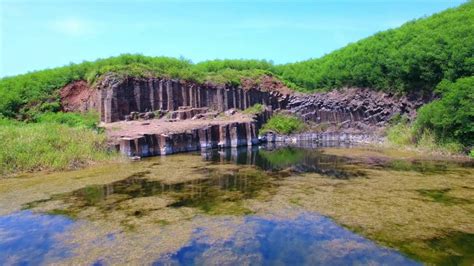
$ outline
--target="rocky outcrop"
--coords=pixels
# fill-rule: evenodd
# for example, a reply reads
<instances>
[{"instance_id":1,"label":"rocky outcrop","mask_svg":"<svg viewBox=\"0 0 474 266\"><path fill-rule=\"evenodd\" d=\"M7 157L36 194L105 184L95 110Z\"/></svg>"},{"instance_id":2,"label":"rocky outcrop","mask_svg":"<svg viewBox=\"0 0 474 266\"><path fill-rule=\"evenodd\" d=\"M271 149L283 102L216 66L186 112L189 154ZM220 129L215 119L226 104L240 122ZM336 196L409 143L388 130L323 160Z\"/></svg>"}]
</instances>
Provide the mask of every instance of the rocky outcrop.
<instances>
[{"instance_id":1,"label":"rocky outcrop","mask_svg":"<svg viewBox=\"0 0 474 266\"><path fill-rule=\"evenodd\" d=\"M331 146L338 146L355 144L368 143L373 143L382 142L382 138L376 135L368 133L360 133L338 132L308 132L306 133L300 133L288 135L283 135L272 133L266 133L261 137L263 142L281 144L287 144L291 145L296 144L303 144L303 146L307 145L308 147Z\"/></svg>"},{"instance_id":2,"label":"rocky outcrop","mask_svg":"<svg viewBox=\"0 0 474 266\"><path fill-rule=\"evenodd\" d=\"M134 77L118 78L113 75L105 75L97 85L100 100L99 107L101 116L101 120L108 123L123 120L132 112L137 112L141 113L155 110L174 111L184 106L192 108L201 108L206 107L215 111L222 112L231 108L245 109L255 104L259 103L270 106L274 109L285 108L289 96L281 93L282 92L272 90L268 91L257 87L246 88L224 85L202 84L187 81L158 78L138 78Z\"/></svg>"},{"instance_id":3,"label":"rocky outcrop","mask_svg":"<svg viewBox=\"0 0 474 266\"><path fill-rule=\"evenodd\" d=\"M115 145L118 150L123 154L129 156L137 156L142 157L171 154L181 152L201 150L217 148L223 148L255 145L259 143L258 134L258 129L272 113L269 109L264 112L257 115L251 121L235 121L210 123L173 132L154 132L150 130L143 129L144 133L133 136L122 137L116 140ZM156 128L151 125L151 129Z\"/></svg>"},{"instance_id":4,"label":"rocky outcrop","mask_svg":"<svg viewBox=\"0 0 474 266\"><path fill-rule=\"evenodd\" d=\"M291 96L286 108L291 112L301 117L306 121L312 121L318 123L336 124L341 128L353 128L361 130L367 130L374 126L385 126L390 119L396 114L405 115L409 117L414 117L416 113L416 109L427 101L417 98L410 98L406 96L398 97L388 93L380 92L368 89L349 88L324 93L300 94Z\"/></svg>"}]
</instances>

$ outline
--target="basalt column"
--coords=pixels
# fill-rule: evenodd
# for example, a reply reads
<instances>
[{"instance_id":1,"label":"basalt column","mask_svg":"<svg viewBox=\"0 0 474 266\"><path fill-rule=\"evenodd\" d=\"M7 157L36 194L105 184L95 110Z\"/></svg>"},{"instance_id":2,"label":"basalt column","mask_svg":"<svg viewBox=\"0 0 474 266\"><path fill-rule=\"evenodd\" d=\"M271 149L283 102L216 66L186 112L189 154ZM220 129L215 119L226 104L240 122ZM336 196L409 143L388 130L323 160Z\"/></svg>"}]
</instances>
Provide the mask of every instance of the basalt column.
<instances>
[{"instance_id":1,"label":"basalt column","mask_svg":"<svg viewBox=\"0 0 474 266\"><path fill-rule=\"evenodd\" d=\"M174 111L184 106L196 108L207 107L212 110L223 112L231 108L237 108L244 109L258 103L270 106L274 109L283 108L287 105L288 96L273 92L263 91L254 88L250 89L243 89L239 87L227 86L214 86L185 82L178 80L151 78L129 78L113 80L111 77L103 79L98 86L99 110L101 114L101 120L105 122L113 122L123 120L132 112L146 112L158 110L167 111Z\"/></svg>"}]
</instances>

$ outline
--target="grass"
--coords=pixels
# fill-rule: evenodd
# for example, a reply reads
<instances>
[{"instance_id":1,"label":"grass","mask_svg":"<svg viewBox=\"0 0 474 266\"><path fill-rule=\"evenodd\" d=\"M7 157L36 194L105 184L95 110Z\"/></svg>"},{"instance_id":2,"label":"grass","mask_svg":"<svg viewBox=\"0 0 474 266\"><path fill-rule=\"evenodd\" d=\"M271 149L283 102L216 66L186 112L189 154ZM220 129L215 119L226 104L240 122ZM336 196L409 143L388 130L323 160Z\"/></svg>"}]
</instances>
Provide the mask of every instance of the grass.
<instances>
[{"instance_id":1,"label":"grass","mask_svg":"<svg viewBox=\"0 0 474 266\"><path fill-rule=\"evenodd\" d=\"M58 117L57 114L44 116L46 122L40 123L27 123L8 120L4 119L0 120L0 142L2 146L0 150L0 175L8 175L23 172L28 172L44 170L66 170L80 168L91 164L95 162L109 160L113 158L115 154L108 151L105 134L100 133L83 125L87 120L78 120L76 117L68 115L69 119L63 120L64 123L54 122ZM71 122L75 127L68 126Z\"/></svg>"},{"instance_id":2,"label":"grass","mask_svg":"<svg viewBox=\"0 0 474 266\"><path fill-rule=\"evenodd\" d=\"M255 115L261 113L265 110L265 105L259 104L254 104L254 105L244 110L243 111L244 114Z\"/></svg>"},{"instance_id":3,"label":"grass","mask_svg":"<svg viewBox=\"0 0 474 266\"><path fill-rule=\"evenodd\" d=\"M281 134L288 134L300 132L305 128L304 122L299 118L291 115L277 114L269 119L266 124L262 128L260 132L262 133L269 132L275 132Z\"/></svg>"},{"instance_id":4,"label":"grass","mask_svg":"<svg viewBox=\"0 0 474 266\"><path fill-rule=\"evenodd\" d=\"M399 148L414 148L422 151L446 154L460 154L463 150L463 145L454 141L441 140L437 139L434 133L430 130L426 129L421 132L417 131L414 126L405 120L401 120L401 121L393 124L386 129L386 135L388 144Z\"/></svg>"}]
</instances>

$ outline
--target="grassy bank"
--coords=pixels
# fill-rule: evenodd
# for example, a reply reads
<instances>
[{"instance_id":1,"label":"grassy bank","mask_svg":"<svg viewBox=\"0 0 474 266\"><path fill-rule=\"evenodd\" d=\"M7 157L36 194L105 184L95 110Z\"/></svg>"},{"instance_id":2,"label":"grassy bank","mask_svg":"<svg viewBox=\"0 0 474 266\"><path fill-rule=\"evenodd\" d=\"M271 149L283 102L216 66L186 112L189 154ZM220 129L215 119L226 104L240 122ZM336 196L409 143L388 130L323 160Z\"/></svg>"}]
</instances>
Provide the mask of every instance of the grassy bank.
<instances>
[{"instance_id":1,"label":"grassy bank","mask_svg":"<svg viewBox=\"0 0 474 266\"><path fill-rule=\"evenodd\" d=\"M88 118L83 118L79 115L75 114L63 114L59 113L45 116L41 122L35 123L26 123L3 119L0 120L0 143L2 147L0 150L0 176L5 176L23 172L28 172L46 170L65 170L74 169L87 166L98 162L111 160L117 158L116 153L107 151L106 137L96 129L86 126Z\"/></svg>"}]
</instances>

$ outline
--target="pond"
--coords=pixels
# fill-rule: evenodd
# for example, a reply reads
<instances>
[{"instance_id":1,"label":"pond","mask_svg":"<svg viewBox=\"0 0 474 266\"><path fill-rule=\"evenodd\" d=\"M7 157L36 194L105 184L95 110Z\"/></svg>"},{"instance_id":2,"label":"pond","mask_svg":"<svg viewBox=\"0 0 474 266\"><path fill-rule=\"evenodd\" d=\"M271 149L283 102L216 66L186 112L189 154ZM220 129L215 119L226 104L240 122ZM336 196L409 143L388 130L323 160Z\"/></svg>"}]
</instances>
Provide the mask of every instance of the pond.
<instances>
[{"instance_id":1,"label":"pond","mask_svg":"<svg viewBox=\"0 0 474 266\"><path fill-rule=\"evenodd\" d=\"M0 264L29 265L57 263L99 265L122 264L185 265L193 264L310 265L321 264L342 265L353 264L416 265L424 263L454 265L474 263L474 169L472 162L426 157L411 153L379 148L361 147L330 148L261 146L249 148L181 154L150 158L137 162L121 162L75 171L26 175L0 180Z\"/></svg>"}]
</instances>

